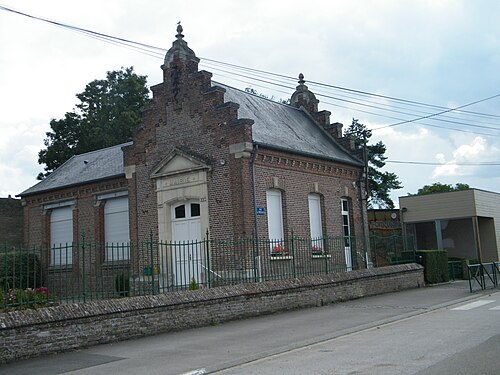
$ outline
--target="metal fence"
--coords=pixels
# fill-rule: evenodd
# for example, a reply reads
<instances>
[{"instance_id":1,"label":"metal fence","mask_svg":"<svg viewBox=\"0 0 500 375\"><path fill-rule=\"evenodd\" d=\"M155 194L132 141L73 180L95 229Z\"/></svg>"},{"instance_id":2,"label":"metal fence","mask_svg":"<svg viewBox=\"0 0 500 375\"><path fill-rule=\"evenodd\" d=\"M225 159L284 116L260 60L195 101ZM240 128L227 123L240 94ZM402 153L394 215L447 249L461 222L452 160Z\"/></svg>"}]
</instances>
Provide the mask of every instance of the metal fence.
<instances>
[{"instance_id":1,"label":"metal fence","mask_svg":"<svg viewBox=\"0 0 500 375\"><path fill-rule=\"evenodd\" d=\"M471 293L475 290L475 286L477 286L482 290L490 288L496 288L499 286L500 270L500 262L493 262L489 263L484 263L472 264L467 266L468 270L469 287Z\"/></svg>"},{"instance_id":2,"label":"metal fence","mask_svg":"<svg viewBox=\"0 0 500 375\"><path fill-rule=\"evenodd\" d=\"M414 242L397 236L385 237L326 237L314 239L293 236L277 241L256 238L233 240L206 239L198 241L174 242L162 242L151 239L137 243L107 244L88 242L83 235L78 243L66 244L55 247L37 246L2 247L0 251L0 308L24 305L35 306L50 303L82 302L123 296L155 294L179 290L216 287L222 285L231 285L350 271L356 269L374 266L382 266L414 261L414 249L408 245Z\"/></svg>"}]
</instances>

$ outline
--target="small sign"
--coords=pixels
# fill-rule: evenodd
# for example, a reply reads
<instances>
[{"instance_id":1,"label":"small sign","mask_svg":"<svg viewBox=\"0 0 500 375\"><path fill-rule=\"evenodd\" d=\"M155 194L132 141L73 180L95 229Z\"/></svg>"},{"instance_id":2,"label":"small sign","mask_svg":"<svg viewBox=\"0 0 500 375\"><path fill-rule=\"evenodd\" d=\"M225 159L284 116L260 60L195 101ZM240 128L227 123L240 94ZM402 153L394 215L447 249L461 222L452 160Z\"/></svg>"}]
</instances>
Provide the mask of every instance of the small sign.
<instances>
[{"instance_id":1,"label":"small sign","mask_svg":"<svg viewBox=\"0 0 500 375\"><path fill-rule=\"evenodd\" d=\"M264 215L265 213L265 208L263 207L257 207L256 210L257 215Z\"/></svg>"}]
</instances>

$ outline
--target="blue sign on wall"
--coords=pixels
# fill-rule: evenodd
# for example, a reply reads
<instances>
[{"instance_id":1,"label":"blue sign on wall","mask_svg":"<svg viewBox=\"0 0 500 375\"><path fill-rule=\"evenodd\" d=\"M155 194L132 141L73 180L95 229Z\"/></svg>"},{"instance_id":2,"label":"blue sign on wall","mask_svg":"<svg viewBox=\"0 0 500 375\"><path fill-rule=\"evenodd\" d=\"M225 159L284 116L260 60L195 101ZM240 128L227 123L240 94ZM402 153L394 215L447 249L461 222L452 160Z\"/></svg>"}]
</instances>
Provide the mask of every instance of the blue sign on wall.
<instances>
[{"instance_id":1,"label":"blue sign on wall","mask_svg":"<svg viewBox=\"0 0 500 375\"><path fill-rule=\"evenodd\" d=\"M265 213L265 208L263 207L257 207L256 210L257 215L264 215Z\"/></svg>"}]
</instances>

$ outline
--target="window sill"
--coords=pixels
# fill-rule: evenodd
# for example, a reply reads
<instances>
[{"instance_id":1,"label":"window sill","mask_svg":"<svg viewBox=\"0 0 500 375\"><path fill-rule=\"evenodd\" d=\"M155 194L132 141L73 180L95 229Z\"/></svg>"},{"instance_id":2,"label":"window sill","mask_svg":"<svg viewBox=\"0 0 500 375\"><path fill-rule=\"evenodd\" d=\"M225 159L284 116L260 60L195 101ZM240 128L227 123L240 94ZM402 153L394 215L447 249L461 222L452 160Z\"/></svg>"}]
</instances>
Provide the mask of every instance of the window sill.
<instances>
[{"instance_id":1,"label":"window sill","mask_svg":"<svg viewBox=\"0 0 500 375\"><path fill-rule=\"evenodd\" d=\"M73 270L73 264L63 264L59 265L50 265L48 268L48 272L51 273L62 272L62 271L66 272L70 271L71 273Z\"/></svg>"},{"instance_id":2,"label":"window sill","mask_svg":"<svg viewBox=\"0 0 500 375\"><path fill-rule=\"evenodd\" d=\"M331 258L331 254L313 254L312 257L314 259L318 259Z\"/></svg>"},{"instance_id":3,"label":"window sill","mask_svg":"<svg viewBox=\"0 0 500 375\"><path fill-rule=\"evenodd\" d=\"M130 266L130 262L127 258L127 260L108 261L104 261L102 264L102 268L105 269L125 268L127 268Z\"/></svg>"},{"instance_id":4,"label":"window sill","mask_svg":"<svg viewBox=\"0 0 500 375\"><path fill-rule=\"evenodd\" d=\"M289 260L293 259L293 256L287 255L275 255L271 254L271 258L270 258L272 261L277 260Z\"/></svg>"}]
</instances>

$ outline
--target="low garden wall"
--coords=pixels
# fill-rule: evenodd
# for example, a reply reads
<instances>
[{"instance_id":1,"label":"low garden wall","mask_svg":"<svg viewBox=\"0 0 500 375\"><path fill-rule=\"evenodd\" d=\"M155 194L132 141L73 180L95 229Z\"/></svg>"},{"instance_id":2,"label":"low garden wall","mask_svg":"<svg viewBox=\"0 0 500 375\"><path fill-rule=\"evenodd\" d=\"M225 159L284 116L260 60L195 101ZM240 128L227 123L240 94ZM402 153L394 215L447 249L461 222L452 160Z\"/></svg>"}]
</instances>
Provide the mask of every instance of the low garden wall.
<instances>
[{"instance_id":1,"label":"low garden wall","mask_svg":"<svg viewBox=\"0 0 500 375\"><path fill-rule=\"evenodd\" d=\"M423 268L415 263L394 266L286 280L203 289L194 291L172 292L166 294L134 297L75 304L66 304L33 310L22 310L0 313L0 363L50 353L70 350L149 335L220 323L227 321L300 308L316 306L378 294L424 286Z\"/></svg>"}]
</instances>

